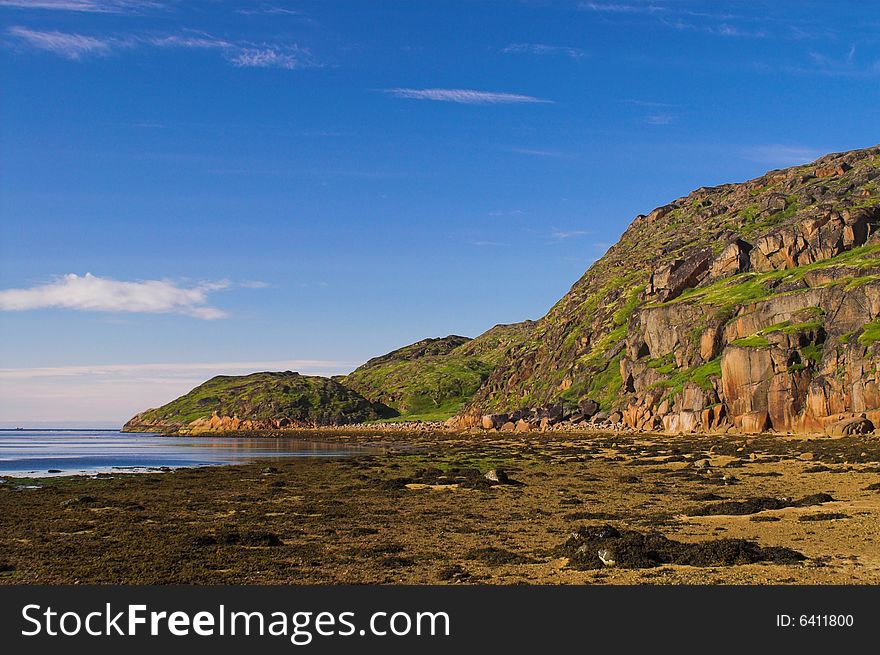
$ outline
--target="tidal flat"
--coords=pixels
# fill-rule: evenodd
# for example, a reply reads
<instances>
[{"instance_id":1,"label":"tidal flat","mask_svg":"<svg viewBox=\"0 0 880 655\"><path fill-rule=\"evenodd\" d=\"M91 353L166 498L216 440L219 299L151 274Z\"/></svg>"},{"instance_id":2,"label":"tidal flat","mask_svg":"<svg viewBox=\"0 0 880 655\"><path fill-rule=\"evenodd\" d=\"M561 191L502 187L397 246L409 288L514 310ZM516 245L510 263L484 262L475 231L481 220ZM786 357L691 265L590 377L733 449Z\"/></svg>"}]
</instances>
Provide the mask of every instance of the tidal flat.
<instances>
[{"instance_id":1,"label":"tidal flat","mask_svg":"<svg viewBox=\"0 0 880 655\"><path fill-rule=\"evenodd\" d=\"M424 432L330 431L298 434L295 438L371 447L370 453L341 458L281 458L240 465L180 469L163 473L114 473L95 477L5 478L0 486L0 583L7 584L726 584L880 584L880 439L873 436L814 438L631 434L530 434Z\"/></svg>"}]
</instances>

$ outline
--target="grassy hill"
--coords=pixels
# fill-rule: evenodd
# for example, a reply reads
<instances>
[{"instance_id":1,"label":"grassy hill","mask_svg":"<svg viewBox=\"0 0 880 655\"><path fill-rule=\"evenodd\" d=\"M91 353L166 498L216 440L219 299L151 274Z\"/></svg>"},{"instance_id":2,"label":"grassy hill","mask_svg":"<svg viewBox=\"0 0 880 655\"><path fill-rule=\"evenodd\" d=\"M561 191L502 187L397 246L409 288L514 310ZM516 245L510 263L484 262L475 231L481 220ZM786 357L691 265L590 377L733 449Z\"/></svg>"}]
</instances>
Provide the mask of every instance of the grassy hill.
<instances>
[{"instance_id":1,"label":"grassy hill","mask_svg":"<svg viewBox=\"0 0 880 655\"><path fill-rule=\"evenodd\" d=\"M442 338L426 339L372 359L347 376L336 378L341 383L371 400L392 408L400 414L389 420L444 420L457 413L482 385L503 358L506 351L519 341L528 329L530 322L509 325L498 325L475 339L452 335Z\"/></svg>"},{"instance_id":2,"label":"grassy hill","mask_svg":"<svg viewBox=\"0 0 880 655\"><path fill-rule=\"evenodd\" d=\"M147 410L133 417L124 428L131 431L172 431L191 424L195 421L209 421L212 416L236 418L250 422L243 427L250 429L261 429L292 426L316 426L355 423L385 418L394 413L386 407L369 401L356 392L328 378L288 372L264 372L243 376L217 376L196 387L188 393L161 407Z\"/></svg>"}]
</instances>

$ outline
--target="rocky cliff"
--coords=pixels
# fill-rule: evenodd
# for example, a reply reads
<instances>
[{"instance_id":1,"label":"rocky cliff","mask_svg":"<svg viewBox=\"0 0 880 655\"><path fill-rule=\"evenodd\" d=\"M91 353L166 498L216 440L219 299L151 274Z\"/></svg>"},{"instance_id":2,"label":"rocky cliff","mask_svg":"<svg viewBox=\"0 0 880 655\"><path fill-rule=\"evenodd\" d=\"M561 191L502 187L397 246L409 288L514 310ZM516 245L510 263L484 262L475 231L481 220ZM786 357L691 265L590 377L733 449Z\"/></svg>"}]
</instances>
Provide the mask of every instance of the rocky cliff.
<instances>
[{"instance_id":1,"label":"rocky cliff","mask_svg":"<svg viewBox=\"0 0 880 655\"><path fill-rule=\"evenodd\" d=\"M771 172L744 183L702 188L635 219L621 238L522 339L495 369L453 425L534 428L543 423L595 421L670 432L707 431L864 431L880 420L880 240L874 232L880 217L880 147L825 156L812 164Z\"/></svg>"},{"instance_id":2,"label":"rocky cliff","mask_svg":"<svg viewBox=\"0 0 880 655\"><path fill-rule=\"evenodd\" d=\"M348 424L380 419L393 415L393 411L383 405L369 401L356 392L328 378L288 372L265 372L242 376L217 376L198 386L188 393L159 408L146 410L129 420L122 431L135 432L156 432L188 434L244 432Z\"/></svg>"}]
</instances>

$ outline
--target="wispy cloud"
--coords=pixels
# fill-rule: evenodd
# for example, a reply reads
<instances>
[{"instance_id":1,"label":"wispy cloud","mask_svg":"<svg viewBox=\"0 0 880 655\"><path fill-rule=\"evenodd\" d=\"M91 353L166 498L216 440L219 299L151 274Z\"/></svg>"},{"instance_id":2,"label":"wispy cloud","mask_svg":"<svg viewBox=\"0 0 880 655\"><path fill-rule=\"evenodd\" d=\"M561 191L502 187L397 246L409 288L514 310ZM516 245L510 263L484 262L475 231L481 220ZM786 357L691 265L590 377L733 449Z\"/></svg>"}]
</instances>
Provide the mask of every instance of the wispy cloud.
<instances>
[{"instance_id":1,"label":"wispy cloud","mask_svg":"<svg viewBox=\"0 0 880 655\"><path fill-rule=\"evenodd\" d=\"M583 236L589 233L583 230L563 230L556 228L552 228L551 236L554 240L559 241Z\"/></svg>"},{"instance_id":2,"label":"wispy cloud","mask_svg":"<svg viewBox=\"0 0 880 655\"><path fill-rule=\"evenodd\" d=\"M150 43L156 47L213 50L221 51L229 62L238 67L295 69L300 68L312 68L318 66L308 49L292 44L254 44L247 42L233 42L204 33L169 35L151 38Z\"/></svg>"},{"instance_id":3,"label":"wispy cloud","mask_svg":"<svg viewBox=\"0 0 880 655\"><path fill-rule=\"evenodd\" d=\"M585 9L603 13L621 14L634 13L652 13L665 11L665 7L652 3L622 3L594 2L580 2L579 7Z\"/></svg>"},{"instance_id":4,"label":"wispy cloud","mask_svg":"<svg viewBox=\"0 0 880 655\"><path fill-rule=\"evenodd\" d=\"M553 103L553 101L526 95L511 93L482 91L465 89L449 89L427 88L423 89L407 88L391 88L383 91L397 97L409 99L438 101L477 105L510 104Z\"/></svg>"},{"instance_id":5,"label":"wispy cloud","mask_svg":"<svg viewBox=\"0 0 880 655\"><path fill-rule=\"evenodd\" d=\"M261 5L263 6L237 9L236 13L243 15L301 15L301 12L287 8L271 5Z\"/></svg>"},{"instance_id":6,"label":"wispy cloud","mask_svg":"<svg viewBox=\"0 0 880 655\"><path fill-rule=\"evenodd\" d=\"M243 41L231 41L200 32L188 32L155 36L132 35L114 36L93 36L55 31L41 31L18 26L7 29L7 33L16 39L17 43L35 49L49 52L73 60L80 60L90 56L105 56L120 48L148 47L164 49L174 48L192 50L216 51L234 66L244 68L278 68L285 69L312 68L320 66L308 49L295 44L280 43L255 43Z\"/></svg>"},{"instance_id":7,"label":"wispy cloud","mask_svg":"<svg viewBox=\"0 0 880 655\"><path fill-rule=\"evenodd\" d=\"M670 108L677 107L678 105L666 102L655 101L651 101L636 99L628 99L623 102L634 105L643 107L654 108Z\"/></svg>"},{"instance_id":8,"label":"wispy cloud","mask_svg":"<svg viewBox=\"0 0 880 655\"><path fill-rule=\"evenodd\" d=\"M796 145L776 144L763 145L746 147L741 149L741 155L747 159L764 165L784 167L808 163L820 157L824 153L820 149L805 147Z\"/></svg>"},{"instance_id":9,"label":"wispy cloud","mask_svg":"<svg viewBox=\"0 0 880 655\"><path fill-rule=\"evenodd\" d=\"M511 147L506 150L514 153L533 157L556 158L564 159L572 157L570 154L554 150L539 149L516 147Z\"/></svg>"},{"instance_id":10,"label":"wispy cloud","mask_svg":"<svg viewBox=\"0 0 880 655\"><path fill-rule=\"evenodd\" d=\"M763 38L770 36L767 30L763 29L750 29L741 27L727 23L713 25L704 23L700 24L683 20L664 20L660 21L668 27L680 31L690 31L719 36L726 37Z\"/></svg>"},{"instance_id":11,"label":"wispy cloud","mask_svg":"<svg viewBox=\"0 0 880 655\"><path fill-rule=\"evenodd\" d=\"M79 60L87 56L103 56L109 54L115 45L113 40L100 38L73 33L67 33L55 31L38 31L15 25L7 30L9 34L29 46L36 49L46 51L71 60Z\"/></svg>"},{"instance_id":12,"label":"wispy cloud","mask_svg":"<svg viewBox=\"0 0 880 655\"><path fill-rule=\"evenodd\" d=\"M272 68L280 68L290 70L306 66L301 58L289 52L282 52L274 48L265 48L261 49L249 48L243 48L228 59L237 67ZM310 63L307 67L311 67Z\"/></svg>"},{"instance_id":13,"label":"wispy cloud","mask_svg":"<svg viewBox=\"0 0 880 655\"><path fill-rule=\"evenodd\" d=\"M166 314L170 313L187 315L206 320L220 319L228 316L224 311L208 305L208 296L213 292L233 286L227 281L203 283L188 288L166 280L121 281L87 273L83 276L70 274L60 277L49 283L28 288L0 290L0 311L24 311L54 308L87 311Z\"/></svg>"},{"instance_id":14,"label":"wispy cloud","mask_svg":"<svg viewBox=\"0 0 880 655\"><path fill-rule=\"evenodd\" d=\"M573 59L578 60L586 56L586 52L582 49L568 46L557 46L544 44L526 43L517 43L506 46L502 52L509 54L555 55L563 55Z\"/></svg>"},{"instance_id":15,"label":"wispy cloud","mask_svg":"<svg viewBox=\"0 0 880 655\"><path fill-rule=\"evenodd\" d=\"M0 0L0 7L28 9L53 10L92 13L127 13L144 9L151 9L163 7L163 3L146 0Z\"/></svg>"},{"instance_id":16,"label":"wispy cloud","mask_svg":"<svg viewBox=\"0 0 880 655\"><path fill-rule=\"evenodd\" d=\"M650 114L644 118L644 122L650 125L667 125L673 122L675 117L673 115L664 113L659 113L655 114Z\"/></svg>"},{"instance_id":17,"label":"wispy cloud","mask_svg":"<svg viewBox=\"0 0 880 655\"><path fill-rule=\"evenodd\" d=\"M809 55L814 71L824 75L846 77L855 77L880 74L880 59L874 59L870 61L864 61L864 57L857 57L857 49L855 45L851 45L845 53L838 55L828 55L817 52L810 52Z\"/></svg>"},{"instance_id":18,"label":"wispy cloud","mask_svg":"<svg viewBox=\"0 0 880 655\"><path fill-rule=\"evenodd\" d=\"M654 0L643 2L634 1L621 3L589 1L580 3L579 8L606 15L607 19L632 20L644 17L658 25L680 31L690 31L725 37L763 38L769 36L768 30L762 28L756 29L745 25L752 25L760 18L753 15L735 15L730 13L708 11L702 8L692 9L688 7L688 3L661 1Z\"/></svg>"},{"instance_id":19,"label":"wispy cloud","mask_svg":"<svg viewBox=\"0 0 880 655\"><path fill-rule=\"evenodd\" d=\"M524 210L518 209L514 209L512 210L494 210L487 212L488 215L494 217L521 215L525 214Z\"/></svg>"}]
</instances>

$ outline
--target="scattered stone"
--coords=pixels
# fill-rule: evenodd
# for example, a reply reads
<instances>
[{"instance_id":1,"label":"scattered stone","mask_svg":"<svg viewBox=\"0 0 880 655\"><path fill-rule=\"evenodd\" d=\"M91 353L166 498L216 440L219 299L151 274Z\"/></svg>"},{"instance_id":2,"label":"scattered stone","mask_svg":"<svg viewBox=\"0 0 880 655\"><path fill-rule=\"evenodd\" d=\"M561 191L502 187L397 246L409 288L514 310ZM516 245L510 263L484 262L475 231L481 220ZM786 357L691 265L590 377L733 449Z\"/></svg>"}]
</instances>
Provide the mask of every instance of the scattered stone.
<instances>
[{"instance_id":1,"label":"scattered stone","mask_svg":"<svg viewBox=\"0 0 880 655\"><path fill-rule=\"evenodd\" d=\"M61 507L68 507L80 505L86 505L95 503L98 501L95 497L87 495L83 495L60 502Z\"/></svg>"},{"instance_id":2,"label":"scattered stone","mask_svg":"<svg viewBox=\"0 0 880 655\"><path fill-rule=\"evenodd\" d=\"M455 564L456 565L444 566L438 572L438 579L445 581L461 581L471 577L467 571L459 565Z\"/></svg>"},{"instance_id":3,"label":"scattered stone","mask_svg":"<svg viewBox=\"0 0 880 655\"><path fill-rule=\"evenodd\" d=\"M509 478L505 470L497 468L491 469L484 475L485 479L491 482L502 484L506 484L509 482Z\"/></svg>"},{"instance_id":4,"label":"scattered stone","mask_svg":"<svg viewBox=\"0 0 880 655\"><path fill-rule=\"evenodd\" d=\"M613 550L609 548L603 548L598 550L598 556L600 560L604 565L609 566L614 566L617 564L616 557Z\"/></svg>"}]
</instances>

